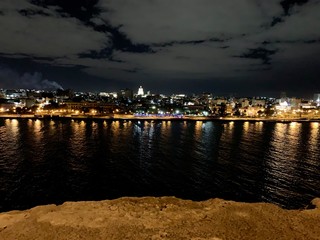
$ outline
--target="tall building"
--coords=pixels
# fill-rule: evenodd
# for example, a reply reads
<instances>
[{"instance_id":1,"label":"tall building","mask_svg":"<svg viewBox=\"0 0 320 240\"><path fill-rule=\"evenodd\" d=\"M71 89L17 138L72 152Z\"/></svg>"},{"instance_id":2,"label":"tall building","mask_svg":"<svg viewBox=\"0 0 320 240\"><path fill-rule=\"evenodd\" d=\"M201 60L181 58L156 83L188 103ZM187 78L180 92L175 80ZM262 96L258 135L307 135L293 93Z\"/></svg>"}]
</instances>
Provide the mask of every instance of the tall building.
<instances>
[{"instance_id":1,"label":"tall building","mask_svg":"<svg viewBox=\"0 0 320 240\"><path fill-rule=\"evenodd\" d=\"M144 91L141 85L138 90L138 91L137 95L141 95L140 96L144 95Z\"/></svg>"}]
</instances>

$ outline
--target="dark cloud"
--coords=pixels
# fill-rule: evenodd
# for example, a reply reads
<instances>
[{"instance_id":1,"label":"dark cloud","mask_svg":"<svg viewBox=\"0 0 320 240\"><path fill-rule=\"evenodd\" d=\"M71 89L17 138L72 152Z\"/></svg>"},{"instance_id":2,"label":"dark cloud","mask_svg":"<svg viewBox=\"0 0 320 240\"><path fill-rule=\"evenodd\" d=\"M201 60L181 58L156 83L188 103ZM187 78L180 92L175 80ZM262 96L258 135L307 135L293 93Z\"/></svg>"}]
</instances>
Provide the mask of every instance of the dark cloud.
<instances>
[{"instance_id":1,"label":"dark cloud","mask_svg":"<svg viewBox=\"0 0 320 240\"><path fill-rule=\"evenodd\" d=\"M54 6L59 7L56 12L62 13L62 16L67 16L74 17L86 23L92 18L100 13L100 9L96 6L99 1L100 0L78 0L74 1L58 0L29 0L32 4L46 8Z\"/></svg>"},{"instance_id":2,"label":"dark cloud","mask_svg":"<svg viewBox=\"0 0 320 240\"><path fill-rule=\"evenodd\" d=\"M26 71L30 73L30 78L35 77L34 72L41 72L47 78L60 83L64 86L87 89L132 87L143 84L158 89L170 88L175 89L183 88L202 89L231 89L236 84L238 91L249 91L245 87L250 79L264 79L259 85L269 89L268 82L278 81L279 85L293 89L304 74L310 81L320 74L317 65L319 61L316 56L320 55L320 21L319 17L320 1L294 0L279 0L269 1L257 0L249 1L241 0L237 1L229 0L219 2L208 0L135 0L80 0L76 1L56 0L1 0L0 5L0 28L5 32L0 39L0 60L5 64L10 64L10 69L16 69L20 80ZM311 84L306 84L298 88L303 92L312 91ZM301 74L291 74L293 65ZM287 84L289 74L292 84ZM251 84L254 92L257 84ZM10 82L6 80L6 86L10 86Z\"/></svg>"},{"instance_id":3,"label":"dark cloud","mask_svg":"<svg viewBox=\"0 0 320 240\"><path fill-rule=\"evenodd\" d=\"M209 39L194 40L186 41L173 41L162 43L153 44L154 47L166 47L176 45L187 45L189 44L193 45L202 44L208 42L223 42L227 40L225 39L211 38Z\"/></svg>"},{"instance_id":4,"label":"dark cloud","mask_svg":"<svg viewBox=\"0 0 320 240\"><path fill-rule=\"evenodd\" d=\"M137 68L133 69L129 69L129 70L124 69L123 71L130 73L136 73L140 70Z\"/></svg>"},{"instance_id":5,"label":"dark cloud","mask_svg":"<svg viewBox=\"0 0 320 240\"><path fill-rule=\"evenodd\" d=\"M282 17L274 17L270 25L272 27L273 27L278 24L284 21Z\"/></svg>"},{"instance_id":6,"label":"dark cloud","mask_svg":"<svg viewBox=\"0 0 320 240\"><path fill-rule=\"evenodd\" d=\"M22 16L31 16L38 15L45 16L49 16L51 15L41 10L26 9L22 9L18 11Z\"/></svg>"},{"instance_id":7,"label":"dark cloud","mask_svg":"<svg viewBox=\"0 0 320 240\"><path fill-rule=\"evenodd\" d=\"M131 41L125 34L120 31L121 26L112 27L107 21L103 21L103 24L97 24L92 21L92 19L100 14L101 10L97 6L99 0L80 0L76 1L54 0L31 0L31 3L39 6L46 7L53 6L60 7L56 11L64 17L73 17L78 19L83 22L87 26L92 27L96 31L106 33L110 36L110 41L112 41L112 46L107 49L103 49L100 51L91 51L90 54L85 54L89 57L96 58L107 58L111 56L113 49L118 50L132 52L153 52L149 45L143 44L136 44ZM29 10L28 14L34 13Z\"/></svg>"},{"instance_id":8,"label":"dark cloud","mask_svg":"<svg viewBox=\"0 0 320 240\"><path fill-rule=\"evenodd\" d=\"M271 63L271 56L277 53L278 50L271 50L264 48L260 47L258 48L252 49L248 49L247 52L246 52L239 56L235 56L241 58L255 59L258 59L262 61L262 64L266 65L270 65ZM255 70L254 68L253 70Z\"/></svg>"},{"instance_id":9,"label":"dark cloud","mask_svg":"<svg viewBox=\"0 0 320 240\"><path fill-rule=\"evenodd\" d=\"M280 40L274 41L265 41L261 42L261 44L265 46L269 45L286 44L290 44L292 45L304 43L305 44L316 44L320 43L320 39L307 39L303 40L288 40L278 41ZM259 44L260 44L260 43L256 43Z\"/></svg>"},{"instance_id":10,"label":"dark cloud","mask_svg":"<svg viewBox=\"0 0 320 240\"><path fill-rule=\"evenodd\" d=\"M283 8L286 15L289 14L289 10L295 5L301 6L309 2L309 0L284 0L280 2L280 3Z\"/></svg>"},{"instance_id":11,"label":"dark cloud","mask_svg":"<svg viewBox=\"0 0 320 240\"><path fill-rule=\"evenodd\" d=\"M33 61L44 61L48 63L53 62L54 62L55 59L54 58L46 57L38 57L27 54L0 54L0 59L1 57L6 58L11 58L9 57L14 58L25 59L29 59Z\"/></svg>"},{"instance_id":12,"label":"dark cloud","mask_svg":"<svg viewBox=\"0 0 320 240\"><path fill-rule=\"evenodd\" d=\"M124 34L121 32L120 32L118 28L112 28L110 27L108 32L112 34L111 37L113 49L118 50L120 50L126 52L131 52L144 53L144 52L151 53L155 51L153 50L152 50L150 46L146 45L147 44L134 43Z\"/></svg>"},{"instance_id":13,"label":"dark cloud","mask_svg":"<svg viewBox=\"0 0 320 240\"><path fill-rule=\"evenodd\" d=\"M282 0L280 3L281 7L282 6L284 13L280 14L282 15L274 16L270 24L270 27L273 27L279 24L284 22L287 16L288 17L290 14L290 10L295 6L301 6L309 2L309 0ZM268 25L267 28L269 27Z\"/></svg>"},{"instance_id":14,"label":"dark cloud","mask_svg":"<svg viewBox=\"0 0 320 240\"><path fill-rule=\"evenodd\" d=\"M98 52L99 51L94 51L92 50L88 52L78 54L79 58L86 58L103 59L107 59L111 58L112 54L112 48L106 48L104 49L103 49Z\"/></svg>"},{"instance_id":15,"label":"dark cloud","mask_svg":"<svg viewBox=\"0 0 320 240\"><path fill-rule=\"evenodd\" d=\"M304 43L311 44L320 43L320 39L314 39L310 40L305 40Z\"/></svg>"},{"instance_id":16,"label":"dark cloud","mask_svg":"<svg viewBox=\"0 0 320 240\"><path fill-rule=\"evenodd\" d=\"M115 61L113 58L113 52L117 50L125 52L140 53L154 53L155 51L149 46L145 44L133 44L125 35L121 33L117 30L109 28L107 32L112 34L110 38L109 46L98 51L94 50L84 53L80 53L78 56L81 58L107 59L111 61ZM123 62L119 60L118 60L118 62ZM96 30L96 27L93 28Z\"/></svg>"}]
</instances>

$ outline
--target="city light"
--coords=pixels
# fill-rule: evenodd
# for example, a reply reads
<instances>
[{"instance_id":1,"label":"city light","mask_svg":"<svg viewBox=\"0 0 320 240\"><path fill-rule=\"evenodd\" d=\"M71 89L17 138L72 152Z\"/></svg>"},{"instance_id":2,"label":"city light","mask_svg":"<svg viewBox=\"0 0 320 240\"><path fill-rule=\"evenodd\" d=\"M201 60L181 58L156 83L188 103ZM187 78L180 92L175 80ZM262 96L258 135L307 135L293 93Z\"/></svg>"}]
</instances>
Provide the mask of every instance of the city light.
<instances>
[{"instance_id":1,"label":"city light","mask_svg":"<svg viewBox=\"0 0 320 240\"><path fill-rule=\"evenodd\" d=\"M80 118L95 117L128 119L133 118L167 119L174 118L197 119L220 119L229 118L234 120L239 119L257 119L258 121L272 119L278 119L290 121L299 120L320 120L320 107L317 100L309 100L294 98L270 98L254 97L238 98L216 97L212 94L189 95L180 93L169 96L162 94L153 94L149 91L145 92L141 85L136 95L130 90L121 90L121 94L101 92L96 94L83 92L78 92L73 96L81 97L82 101L73 101L73 97L67 98L61 98L53 92L49 96L41 97L43 91L35 92L37 98L33 97L29 99L21 98L18 93L10 95L10 99L3 99L0 105L0 113L13 114L22 117L26 114L34 114L38 117L76 117Z\"/></svg>"}]
</instances>

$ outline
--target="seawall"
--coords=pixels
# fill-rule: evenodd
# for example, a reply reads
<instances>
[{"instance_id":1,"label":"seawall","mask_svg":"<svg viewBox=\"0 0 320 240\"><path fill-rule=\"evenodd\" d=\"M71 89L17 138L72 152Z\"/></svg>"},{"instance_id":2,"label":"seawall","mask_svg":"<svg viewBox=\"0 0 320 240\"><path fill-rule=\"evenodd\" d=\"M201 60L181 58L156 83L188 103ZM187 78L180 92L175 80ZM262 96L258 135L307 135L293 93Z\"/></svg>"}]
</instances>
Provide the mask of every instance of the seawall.
<instances>
[{"instance_id":1,"label":"seawall","mask_svg":"<svg viewBox=\"0 0 320 240\"><path fill-rule=\"evenodd\" d=\"M144 116L122 115L118 114L113 116L107 115L60 115L40 114L36 115L32 114L0 114L0 118L5 119L47 119L62 120L66 119L81 120L105 120L110 121L117 120L140 121L223 121L233 121L246 122L244 121L253 122L320 122L320 118L289 118L273 117L267 118L245 117L215 117L207 116L209 117L199 116L185 116L181 117L167 116Z\"/></svg>"},{"instance_id":2,"label":"seawall","mask_svg":"<svg viewBox=\"0 0 320 240\"><path fill-rule=\"evenodd\" d=\"M216 199L199 202L179 199L172 197L155 198L151 197L143 198L124 198L94 202L67 202L60 206L52 205L35 207L29 210L0 213L0 240L55 239L152 239L191 239L196 240L209 239L213 240L232 239L320 239L320 199L313 199L314 209L296 210L285 210L273 204L261 203L241 203Z\"/></svg>"}]
</instances>

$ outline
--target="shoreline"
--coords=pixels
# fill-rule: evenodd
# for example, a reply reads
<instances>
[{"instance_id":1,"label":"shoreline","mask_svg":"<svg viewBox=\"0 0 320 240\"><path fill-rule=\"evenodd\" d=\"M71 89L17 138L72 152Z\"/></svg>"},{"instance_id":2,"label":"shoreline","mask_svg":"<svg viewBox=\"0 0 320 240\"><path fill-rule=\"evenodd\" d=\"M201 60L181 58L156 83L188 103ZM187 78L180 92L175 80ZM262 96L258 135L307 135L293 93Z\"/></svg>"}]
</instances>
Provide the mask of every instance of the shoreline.
<instances>
[{"instance_id":1,"label":"shoreline","mask_svg":"<svg viewBox=\"0 0 320 240\"><path fill-rule=\"evenodd\" d=\"M18 239L22 240L41 239L137 239L182 239L205 240L244 239L319 239L320 233L319 223L320 219L320 199L316 198L312 202L314 208L299 210L286 210L269 203L249 203L229 201L216 198L198 202L170 197L144 197L138 198L128 197L112 200L77 202L66 202L61 205L44 205L21 211L13 211L0 213L0 239Z\"/></svg>"},{"instance_id":2,"label":"shoreline","mask_svg":"<svg viewBox=\"0 0 320 240\"><path fill-rule=\"evenodd\" d=\"M210 116L206 117L188 116L177 117L171 116L167 117L155 116L144 116L122 115L116 115L112 116L108 115L64 115L34 114L0 114L0 119L41 119L64 120L68 119L73 120L98 120L117 121L121 120L128 121L206 121L229 122L235 121L240 122L282 122L286 123L295 122L320 122L320 118L280 118L276 117L266 118L260 118L238 117L214 117Z\"/></svg>"}]
</instances>

